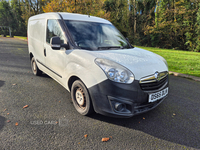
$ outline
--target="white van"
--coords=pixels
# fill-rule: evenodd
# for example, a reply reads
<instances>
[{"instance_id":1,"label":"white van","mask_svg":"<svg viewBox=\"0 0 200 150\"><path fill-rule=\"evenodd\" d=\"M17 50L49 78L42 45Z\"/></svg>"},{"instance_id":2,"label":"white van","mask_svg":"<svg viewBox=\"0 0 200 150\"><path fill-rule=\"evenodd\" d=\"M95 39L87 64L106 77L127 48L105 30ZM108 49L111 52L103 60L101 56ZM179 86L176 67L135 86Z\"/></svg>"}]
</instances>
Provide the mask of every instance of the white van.
<instances>
[{"instance_id":1,"label":"white van","mask_svg":"<svg viewBox=\"0 0 200 150\"><path fill-rule=\"evenodd\" d=\"M159 105L168 95L168 68L166 60L158 55L142 49L132 47L119 31L107 20L96 17L85 15L66 13L44 13L29 18L28 23L28 45L32 70L35 75L40 75L44 72L54 79L69 91L71 92L71 95L74 106L79 113L83 115L91 114L94 111L101 114L116 117L130 117L137 114L149 111Z\"/></svg>"}]
</instances>

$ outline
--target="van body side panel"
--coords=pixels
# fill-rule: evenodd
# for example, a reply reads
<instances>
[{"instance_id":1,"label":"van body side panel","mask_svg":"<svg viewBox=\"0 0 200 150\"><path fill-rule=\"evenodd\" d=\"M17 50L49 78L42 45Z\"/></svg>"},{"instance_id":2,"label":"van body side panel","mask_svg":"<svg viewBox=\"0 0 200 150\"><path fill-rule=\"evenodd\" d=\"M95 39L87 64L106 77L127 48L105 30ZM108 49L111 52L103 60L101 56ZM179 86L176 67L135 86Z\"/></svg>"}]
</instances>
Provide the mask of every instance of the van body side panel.
<instances>
[{"instance_id":1,"label":"van body side panel","mask_svg":"<svg viewBox=\"0 0 200 150\"><path fill-rule=\"evenodd\" d=\"M56 79L61 84L64 86L64 82L62 80L64 76L64 71L66 64L66 59L68 59L65 53L65 49L59 50L52 50L50 45L49 44L45 44L46 52L45 63L46 61L46 66L49 68L48 71L54 79Z\"/></svg>"},{"instance_id":2,"label":"van body side panel","mask_svg":"<svg viewBox=\"0 0 200 150\"><path fill-rule=\"evenodd\" d=\"M45 64L44 55L44 47L43 43L44 43L45 30L46 22L45 24L45 19L35 19L33 20L29 20L28 27L28 35L29 49L29 53L32 53L36 60L38 66L41 71L42 69L42 67L40 63L44 64ZM39 64L38 61L40 62Z\"/></svg>"},{"instance_id":3,"label":"van body side panel","mask_svg":"<svg viewBox=\"0 0 200 150\"><path fill-rule=\"evenodd\" d=\"M68 82L70 78L70 77L75 76L79 78L85 85L88 88L97 84L107 79L107 78L104 72L102 72L101 68L96 65L95 63L90 63L94 61L95 57L94 57L90 55L85 55L83 51L79 50L53 50L52 54L48 53L46 54L50 55L47 62L50 62L46 64L49 69L46 69L45 73L46 73L58 82L63 86L69 91ZM53 59L52 63L49 61Z\"/></svg>"}]
</instances>

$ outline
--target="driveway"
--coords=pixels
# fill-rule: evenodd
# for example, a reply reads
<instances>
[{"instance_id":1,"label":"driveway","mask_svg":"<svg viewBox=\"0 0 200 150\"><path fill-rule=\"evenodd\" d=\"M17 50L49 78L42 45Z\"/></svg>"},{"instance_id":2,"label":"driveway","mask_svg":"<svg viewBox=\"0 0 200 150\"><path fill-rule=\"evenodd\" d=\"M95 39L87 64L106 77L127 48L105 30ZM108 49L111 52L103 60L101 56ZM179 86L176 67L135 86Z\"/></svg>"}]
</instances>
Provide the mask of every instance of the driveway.
<instances>
[{"instance_id":1,"label":"driveway","mask_svg":"<svg viewBox=\"0 0 200 150\"><path fill-rule=\"evenodd\" d=\"M45 74L40 77L34 76L31 71L27 45L26 41L10 38L0 38L0 150L7 149L17 150L28 149L101 149L105 150L109 149L129 149L142 150L173 149L177 150L182 149L200 149L200 82L196 82L185 78L170 76L170 86L168 98L160 105L155 109L147 113L126 119L120 119L103 116L98 114L94 114L88 117L79 115L73 106L69 92L51 78ZM105 142L100 141L105 137L109 137L110 141Z\"/></svg>"}]
</instances>

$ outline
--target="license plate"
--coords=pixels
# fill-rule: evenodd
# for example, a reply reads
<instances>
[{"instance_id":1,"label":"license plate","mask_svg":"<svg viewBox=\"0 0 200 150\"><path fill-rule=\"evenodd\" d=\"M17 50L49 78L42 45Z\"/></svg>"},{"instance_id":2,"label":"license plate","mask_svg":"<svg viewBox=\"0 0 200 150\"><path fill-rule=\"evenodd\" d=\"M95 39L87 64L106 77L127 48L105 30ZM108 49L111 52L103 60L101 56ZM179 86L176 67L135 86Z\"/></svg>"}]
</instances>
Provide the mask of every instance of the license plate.
<instances>
[{"instance_id":1,"label":"license plate","mask_svg":"<svg viewBox=\"0 0 200 150\"><path fill-rule=\"evenodd\" d=\"M168 94L168 88L166 88L160 91L155 93L149 94L149 102L154 102L164 97Z\"/></svg>"}]
</instances>

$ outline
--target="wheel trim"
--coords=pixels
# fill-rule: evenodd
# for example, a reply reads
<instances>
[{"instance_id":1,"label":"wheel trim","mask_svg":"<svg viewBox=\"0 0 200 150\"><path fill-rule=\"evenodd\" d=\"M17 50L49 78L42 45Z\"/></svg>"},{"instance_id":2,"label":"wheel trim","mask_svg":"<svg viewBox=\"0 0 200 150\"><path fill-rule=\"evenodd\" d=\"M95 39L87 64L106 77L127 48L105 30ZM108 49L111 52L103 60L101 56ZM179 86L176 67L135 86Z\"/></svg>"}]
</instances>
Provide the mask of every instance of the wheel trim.
<instances>
[{"instance_id":1,"label":"wheel trim","mask_svg":"<svg viewBox=\"0 0 200 150\"><path fill-rule=\"evenodd\" d=\"M38 70L37 69L36 63L33 59L32 64L32 69L34 73Z\"/></svg>"},{"instance_id":2,"label":"wheel trim","mask_svg":"<svg viewBox=\"0 0 200 150\"><path fill-rule=\"evenodd\" d=\"M34 60L33 65L33 70L36 71L36 64Z\"/></svg>"},{"instance_id":3,"label":"wheel trim","mask_svg":"<svg viewBox=\"0 0 200 150\"><path fill-rule=\"evenodd\" d=\"M75 96L76 102L80 108L85 109L86 101L85 95L83 91L83 89L79 88L77 88L75 92Z\"/></svg>"}]
</instances>

